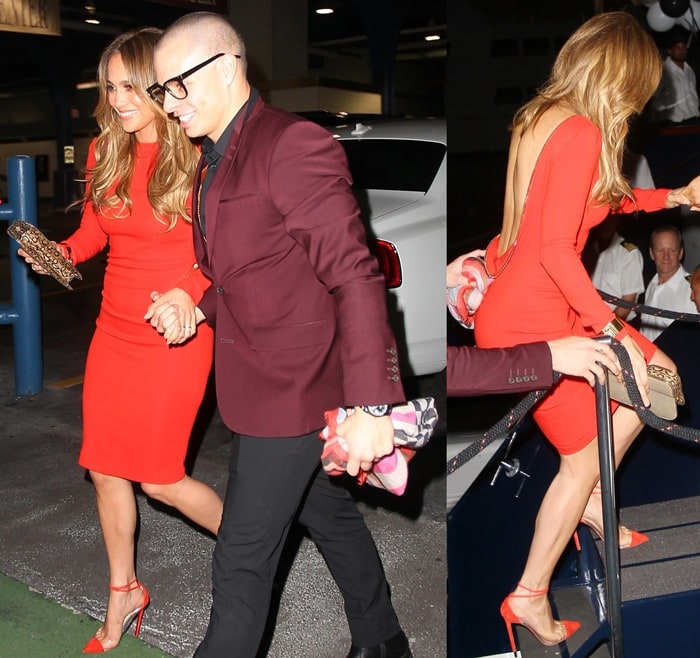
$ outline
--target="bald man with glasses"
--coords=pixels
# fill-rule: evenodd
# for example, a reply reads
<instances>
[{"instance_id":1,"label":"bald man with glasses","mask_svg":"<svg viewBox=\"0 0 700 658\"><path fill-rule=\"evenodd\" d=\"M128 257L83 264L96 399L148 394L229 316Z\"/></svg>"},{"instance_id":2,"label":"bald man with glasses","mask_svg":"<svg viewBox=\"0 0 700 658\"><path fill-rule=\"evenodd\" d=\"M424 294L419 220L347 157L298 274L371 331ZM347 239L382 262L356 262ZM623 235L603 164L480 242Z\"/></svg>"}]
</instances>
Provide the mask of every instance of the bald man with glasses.
<instances>
[{"instance_id":1,"label":"bald man with glasses","mask_svg":"<svg viewBox=\"0 0 700 658\"><path fill-rule=\"evenodd\" d=\"M295 518L305 525L322 553L343 596L352 639L348 658L411 658L410 646L394 611L378 553L362 517L346 489L331 482L320 464L324 411L343 406L355 411L337 430L349 445L348 473L354 475L394 449L390 405L404 401L395 340L388 323L384 277L368 248L343 149L324 128L265 104L246 79L245 47L240 36L221 15L199 12L184 15L166 31L155 52L156 81L148 91L192 138L203 137L203 156L194 181L193 224L198 265L213 282L202 298L197 318L214 326L217 398L221 416L233 433L229 480L213 563L213 601L209 626L195 658L255 658L268 614L273 578L290 525ZM165 293L147 312L159 332L177 319Z\"/></svg>"}]
</instances>

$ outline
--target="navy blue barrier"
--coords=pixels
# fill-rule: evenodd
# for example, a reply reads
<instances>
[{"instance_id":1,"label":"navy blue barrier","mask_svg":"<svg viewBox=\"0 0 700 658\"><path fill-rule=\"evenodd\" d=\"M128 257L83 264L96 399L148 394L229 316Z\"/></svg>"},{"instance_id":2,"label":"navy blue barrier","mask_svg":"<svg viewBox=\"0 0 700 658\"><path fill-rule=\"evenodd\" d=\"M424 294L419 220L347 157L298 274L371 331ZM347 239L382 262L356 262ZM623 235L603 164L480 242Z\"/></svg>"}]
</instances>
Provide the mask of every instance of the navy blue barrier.
<instances>
[{"instance_id":1,"label":"navy blue barrier","mask_svg":"<svg viewBox=\"0 0 700 658\"><path fill-rule=\"evenodd\" d=\"M31 276L31 270L16 253L18 246L15 241L11 239L9 252L11 285L11 302L7 304L0 304L0 324L13 324L14 361L15 367L15 391L18 396L31 395L41 392L43 385L43 363L41 333L40 294L36 277ZM38 220L35 164L33 156L12 156L7 159L8 202L0 204L0 221L5 220L8 224L19 218L37 227Z\"/></svg>"}]
</instances>

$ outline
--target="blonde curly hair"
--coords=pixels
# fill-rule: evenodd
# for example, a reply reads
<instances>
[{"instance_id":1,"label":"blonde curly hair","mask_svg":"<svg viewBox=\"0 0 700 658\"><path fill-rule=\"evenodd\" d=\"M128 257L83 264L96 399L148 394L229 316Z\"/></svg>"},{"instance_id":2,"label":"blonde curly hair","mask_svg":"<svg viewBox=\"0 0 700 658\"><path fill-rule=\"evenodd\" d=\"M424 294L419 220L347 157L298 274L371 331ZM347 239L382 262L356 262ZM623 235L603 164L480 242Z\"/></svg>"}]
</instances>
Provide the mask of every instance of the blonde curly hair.
<instances>
[{"instance_id":1,"label":"blonde curly hair","mask_svg":"<svg viewBox=\"0 0 700 658\"><path fill-rule=\"evenodd\" d=\"M548 81L538 92L536 96L519 110L513 121L513 128L519 127L524 131L538 120L546 110L555 105L569 106L574 112L587 118L599 128L602 138L602 147L600 157L600 176L592 192L593 199L616 209L624 197L633 198L630 186L621 171L626 138L629 131L629 120L633 115L641 113L657 87L661 78L662 64L659 52L652 38L632 15L624 12L610 12L597 15L578 28L565 43L557 57Z\"/></svg>"},{"instance_id":2,"label":"blonde curly hair","mask_svg":"<svg viewBox=\"0 0 700 658\"><path fill-rule=\"evenodd\" d=\"M96 211L111 217L124 217L131 213L132 202L129 193L136 157L136 137L124 131L119 117L109 103L107 92L107 70L110 59L116 54L120 54L129 80L139 96L154 114L159 152L148 181L147 194L155 216L171 230L180 217L191 223L191 213L188 205L193 177L199 156L198 150L180 128L176 121L168 117L161 106L152 100L146 91L156 78L153 62L153 53L162 33L160 29L147 27L120 35L103 52L98 67L99 99L94 114L101 131L95 143L96 165L85 173L89 183L84 203L91 203Z\"/></svg>"}]
</instances>

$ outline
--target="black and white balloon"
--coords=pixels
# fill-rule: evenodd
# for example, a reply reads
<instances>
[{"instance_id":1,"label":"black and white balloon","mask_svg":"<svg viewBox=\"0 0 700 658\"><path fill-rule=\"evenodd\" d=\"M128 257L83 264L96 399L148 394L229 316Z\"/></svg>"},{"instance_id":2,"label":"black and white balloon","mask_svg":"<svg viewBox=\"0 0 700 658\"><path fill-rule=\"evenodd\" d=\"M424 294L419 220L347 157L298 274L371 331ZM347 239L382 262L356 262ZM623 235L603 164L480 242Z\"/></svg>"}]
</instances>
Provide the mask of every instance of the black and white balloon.
<instances>
[{"instance_id":1,"label":"black and white balloon","mask_svg":"<svg viewBox=\"0 0 700 658\"><path fill-rule=\"evenodd\" d=\"M659 5L664 14L675 19L676 18L680 18L690 8L690 0L660 0Z\"/></svg>"},{"instance_id":2,"label":"black and white balloon","mask_svg":"<svg viewBox=\"0 0 700 658\"><path fill-rule=\"evenodd\" d=\"M648 7L647 14L647 23L652 30L659 32L666 32L676 25L679 25L691 31L697 31L697 22L700 17L700 3L696 0L641 0Z\"/></svg>"},{"instance_id":3,"label":"black and white balloon","mask_svg":"<svg viewBox=\"0 0 700 658\"><path fill-rule=\"evenodd\" d=\"M650 6L647 12L647 22L652 30L659 32L665 32L671 29L675 25L676 19L665 14L661 8L660 3L656 2Z\"/></svg>"}]
</instances>

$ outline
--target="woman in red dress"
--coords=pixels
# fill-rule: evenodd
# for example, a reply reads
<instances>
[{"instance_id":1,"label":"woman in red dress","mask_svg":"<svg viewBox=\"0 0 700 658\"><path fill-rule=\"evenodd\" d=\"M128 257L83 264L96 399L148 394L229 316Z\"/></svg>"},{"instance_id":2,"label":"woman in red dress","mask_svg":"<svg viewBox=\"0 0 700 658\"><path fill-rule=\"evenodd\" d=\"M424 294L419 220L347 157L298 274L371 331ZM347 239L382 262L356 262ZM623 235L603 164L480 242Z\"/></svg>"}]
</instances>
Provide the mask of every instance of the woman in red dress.
<instances>
[{"instance_id":1,"label":"woman in red dress","mask_svg":"<svg viewBox=\"0 0 700 658\"><path fill-rule=\"evenodd\" d=\"M592 17L571 36L557 57L548 83L514 117L509 155L502 232L487 248L486 261L491 274L498 273L483 301L475 320L475 336L478 347L503 347L572 335L595 336L602 332L614 335L630 353L636 378L646 399L648 386L645 363L656 363L676 370L670 359L628 325L619 322L595 290L579 258L590 230L612 211L657 210L690 203L699 186L697 179L686 189L632 190L620 171L629 118L642 110L660 81L661 65L656 45L632 15L618 11ZM541 504L526 565L516 589L504 600L501 610L515 651L512 624L522 624L543 644L552 645L563 641L579 627L577 623L554 620L546 594L555 566L580 521L602 536L602 509L599 482L594 390L583 380L565 377L535 410L534 417L543 433L561 455L560 467ZM643 427L634 410L614 404L612 412L617 464ZM620 546L625 548L647 541L645 536L620 526Z\"/></svg>"},{"instance_id":2,"label":"woman in red dress","mask_svg":"<svg viewBox=\"0 0 700 658\"><path fill-rule=\"evenodd\" d=\"M137 579L134 556L137 506L132 482L138 482L147 495L171 506L214 535L218 531L223 502L211 488L185 474L184 461L191 430L205 391L212 361L213 339L211 330L204 323L197 329L194 309L208 283L195 264L189 207L192 181L198 157L197 150L145 91L156 77L152 64L153 51L162 31L150 27L119 36L104 51L98 69L100 96L95 115L102 132L90 145L87 163L88 185L79 229L58 246L76 265L108 248L101 307L87 359L83 398L83 439L79 462L89 472L96 491L98 513L109 561L110 594L105 621L84 649L84 653L100 653L116 648L125 629L136 619L136 635L150 595ZM168 290L181 321L161 337L143 317L155 291Z\"/></svg>"}]
</instances>

